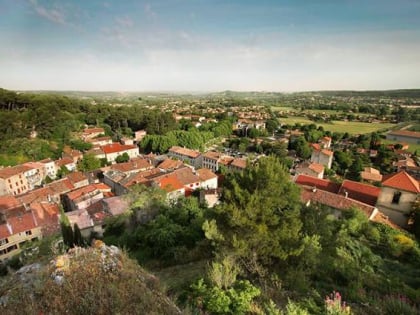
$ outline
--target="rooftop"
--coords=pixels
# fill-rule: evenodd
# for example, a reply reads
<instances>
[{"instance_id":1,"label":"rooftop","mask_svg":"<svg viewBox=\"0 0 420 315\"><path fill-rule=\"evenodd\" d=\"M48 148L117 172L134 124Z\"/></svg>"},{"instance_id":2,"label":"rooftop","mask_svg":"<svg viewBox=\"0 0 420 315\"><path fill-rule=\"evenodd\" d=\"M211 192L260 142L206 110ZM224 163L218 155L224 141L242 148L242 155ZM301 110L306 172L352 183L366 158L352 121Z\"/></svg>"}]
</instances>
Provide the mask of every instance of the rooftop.
<instances>
[{"instance_id":1,"label":"rooftop","mask_svg":"<svg viewBox=\"0 0 420 315\"><path fill-rule=\"evenodd\" d=\"M348 180L344 180L341 186L339 193L344 195L347 191L348 197L373 206L375 205L381 191L379 187L374 186L353 181Z\"/></svg>"},{"instance_id":2,"label":"rooftop","mask_svg":"<svg viewBox=\"0 0 420 315\"><path fill-rule=\"evenodd\" d=\"M382 185L385 186L416 193L420 192L419 182L404 171L400 171L400 172L390 175L386 176L383 177Z\"/></svg>"},{"instance_id":3,"label":"rooftop","mask_svg":"<svg viewBox=\"0 0 420 315\"><path fill-rule=\"evenodd\" d=\"M135 145L123 145L119 143L111 143L113 144L108 144L100 147L105 154L108 154L126 151L139 148Z\"/></svg>"},{"instance_id":4,"label":"rooftop","mask_svg":"<svg viewBox=\"0 0 420 315\"><path fill-rule=\"evenodd\" d=\"M317 178L301 174L295 180L296 184L301 185L313 187L317 188L321 190L328 191L332 193L338 193L339 189L340 189L340 185L331 181Z\"/></svg>"},{"instance_id":5,"label":"rooftop","mask_svg":"<svg viewBox=\"0 0 420 315\"><path fill-rule=\"evenodd\" d=\"M405 130L394 130L396 131L391 131L388 133L389 135L402 136L410 137L420 139L420 132L411 131Z\"/></svg>"},{"instance_id":6,"label":"rooftop","mask_svg":"<svg viewBox=\"0 0 420 315\"><path fill-rule=\"evenodd\" d=\"M200 152L186 148L183 148L178 146L174 146L169 149L169 152L173 152L182 155L187 156L191 158L196 158L200 156Z\"/></svg>"}]
</instances>

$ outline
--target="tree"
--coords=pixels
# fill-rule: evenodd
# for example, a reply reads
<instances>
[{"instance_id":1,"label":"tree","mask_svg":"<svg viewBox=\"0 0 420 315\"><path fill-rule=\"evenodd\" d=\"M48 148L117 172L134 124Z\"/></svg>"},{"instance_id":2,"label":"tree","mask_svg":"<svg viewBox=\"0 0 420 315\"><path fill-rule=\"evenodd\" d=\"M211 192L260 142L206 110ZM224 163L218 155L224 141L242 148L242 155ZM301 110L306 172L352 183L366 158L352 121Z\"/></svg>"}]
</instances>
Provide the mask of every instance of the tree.
<instances>
[{"instance_id":1,"label":"tree","mask_svg":"<svg viewBox=\"0 0 420 315\"><path fill-rule=\"evenodd\" d=\"M74 245L75 245L80 247L85 245L85 242L82 235L79 227L77 223L76 224L75 222L73 231L74 233Z\"/></svg>"},{"instance_id":2,"label":"tree","mask_svg":"<svg viewBox=\"0 0 420 315\"><path fill-rule=\"evenodd\" d=\"M121 155L117 156L118 157L114 160L118 163L122 163L127 162L131 159L130 158L127 152L125 152Z\"/></svg>"},{"instance_id":3,"label":"tree","mask_svg":"<svg viewBox=\"0 0 420 315\"><path fill-rule=\"evenodd\" d=\"M300 205L299 190L294 184L290 182L288 172L277 158L273 157L259 159L258 164L251 166L241 173L236 173L228 176L222 198L223 202L221 206L215 208L215 213L216 222L211 224L207 223L207 227L212 226L213 233L206 233L207 237L214 241L218 252L224 254L232 254L242 262L245 269L252 273L259 273L259 264L266 265L283 261L290 257L299 255L302 250L302 240L300 236L301 222L299 218L299 209Z\"/></svg>"},{"instance_id":4,"label":"tree","mask_svg":"<svg viewBox=\"0 0 420 315\"><path fill-rule=\"evenodd\" d=\"M63 209L61 207L60 212L60 225L64 244L69 248L74 247L74 236L72 228L70 222L68 218L65 214Z\"/></svg>"},{"instance_id":5,"label":"tree","mask_svg":"<svg viewBox=\"0 0 420 315\"><path fill-rule=\"evenodd\" d=\"M293 147L296 151L297 156L298 156L304 159L308 159L311 155L311 150L308 143L304 137L299 137L299 138L295 140L292 144L292 149Z\"/></svg>"},{"instance_id":6,"label":"tree","mask_svg":"<svg viewBox=\"0 0 420 315\"><path fill-rule=\"evenodd\" d=\"M101 167L101 163L100 159L96 158L93 154L89 153L88 153L84 155L82 160L81 161L78 165L78 169L83 172L85 172L95 170L100 168Z\"/></svg>"}]
</instances>

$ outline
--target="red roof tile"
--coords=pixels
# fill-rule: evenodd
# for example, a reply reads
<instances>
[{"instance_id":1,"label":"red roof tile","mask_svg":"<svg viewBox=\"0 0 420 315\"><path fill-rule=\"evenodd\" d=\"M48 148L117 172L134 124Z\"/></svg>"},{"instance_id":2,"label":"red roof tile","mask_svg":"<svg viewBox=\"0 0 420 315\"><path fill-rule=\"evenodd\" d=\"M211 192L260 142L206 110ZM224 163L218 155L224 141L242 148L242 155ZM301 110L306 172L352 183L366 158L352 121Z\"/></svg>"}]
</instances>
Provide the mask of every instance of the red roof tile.
<instances>
[{"instance_id":1,"label":"red roof tile","mask_svg":"<svg viewBox=\"0 0 420 315\"><path fill-rule=\"evenodd\" d=\"M342 194L348 193L348 197L373 206L375 205L381 190L379 187L374 186L353 181L348 180L344 180L341 186L339 193Z\"/></svg>"},{"instance_id":2,"label":"red roof tile","mask_svg":"<svg viewBox=\"0 0 420 315\"><path fill-rule=\"evenodd\" d=\"M5 195L7 196L0 196L0 210L5 210L21 206L21 204L17 198L13 196L9 195Z\"/></svg>"},{"instance_id":3,"label":"red roof tile","mask_svg":"<svg viewBox=\"0 0 420 315\"><path fill-rule=\"evenodd\" d=\"M169 152L172 152L177 153L181 155L187 156L192 158L196 158L200 156L200 152L186 148L183 148L178 146L174 146L169 149Z\"/></svg>"},{"instance_id":4,"label":"red roof tile","mask_svg":"<svg viewBox=\"0 0 420 315\"><path fill-rule=\"evenodd\" d=\"M384 176L382 183L383 186L386 186L416 193L420 192L419 182L412 177L407 173L404 171L400 171L400 172L388 176Z\"/></svg>"},{"instance_id":5,"label":"red roof tile","mask_svg":"<svg viewBox=\"0 0 420 315\"><path fill-rule=\"evenodd\" d=\"M33 229L37 227L37 222L36 224L35 218L32 212L30 212L25 214L13 217L8 218L8 222L12 228L12 233L14 234L26 231Z\"/></svg>"},{"instance_id":6,"label":"red roof tile","mask_svg":"<svg viewBox=\"0 0 420 315\"><path fill-rule=\"evenodd\" d=\"M88 179L82 172L72 172L74 173L70 173L66 176L70 181L73 184L84 181Z\"/></svg>"},{"instance_id":7,"label":"red roof tile","mask_svg":"<svg viewBox=\"0 0 420 315\"><path fill-rule=\"evenodd\" d=\"M163 170L167 170L179 168L183 166L184 166L184 164L183 162L178 160L166 159L158 165L158 169L159 168Z\"/></svg>"},{"instance_id":8,"label":"red roof tile","mask_svg":"<svg viewBox=\"0 0 420 315\"><path fill-rule=\"evenodd\" d=\"M178 179L176 176L171 174L159 179L158 182L159 187L167 191L168 192L170 192L182 189L184 186Z\"/></svg>"},{"instance_id":9,"label":"red roof tile","mask_svg":"<svg viewBox=\"0 0 420 315\"><path fill-rule=\"evenodd\" d=\"M205 168L202 168L197 170L197 174L199 177L200 181L206 181L217 177L218 176L209 169Z\"/></svg>"},{"instance_id":10,"label":"red roof tile","mask_svg":"<svg viewBox=\"0 0 420 315\"><path fill-rule=\"evenodd\" d=\"M339 184L332 182L328 180L320 179L313 177L305 175L299 175L296 179L296 184L301 185L309 186L311 187L315 187L321 190L328 191L334 193L338 193L340 186Z\"/></svg>"},{"instance_id":11,"label":"red roof tile","mask_svg":"<svg viewBox=\"0 0 420 315\"><path fill-rule=\"evenodd\" d=\"M305 186L301 191L301 198L304 203L309 201L325 205L335 209L342 210L347 210L351 208L357 208L365 213L368 218L370 218L375 208L375 207L369 205L350 198L346 198L345 196L318 189L314 189L311 187Z\"/></svg>"},{"instance_id":12,"label":"red roof tile","mask_svg":"<svg viewBox=\"0 0 420 315\"><path fill-rule=\"evenodd\" d=\"M123 145L119 143L111 143L113 144L109 144L102 146L101 147L102 151L107 154L122 152L137 148L137 146L133 145Z\"/></svg>"}]
</instances>

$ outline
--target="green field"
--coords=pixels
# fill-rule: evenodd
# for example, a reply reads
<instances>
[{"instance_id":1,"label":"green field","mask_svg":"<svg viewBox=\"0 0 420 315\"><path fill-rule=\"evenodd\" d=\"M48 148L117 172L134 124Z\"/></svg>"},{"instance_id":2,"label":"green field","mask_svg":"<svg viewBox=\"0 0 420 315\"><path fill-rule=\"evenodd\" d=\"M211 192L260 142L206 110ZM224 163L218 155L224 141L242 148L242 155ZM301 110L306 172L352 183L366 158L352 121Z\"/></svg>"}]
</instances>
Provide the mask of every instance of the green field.
<instances>
[{"instance_id":1,"label":"green field","mask_svg":"<svg viewBox=\"0 0 420 315\"><path fill-rule=\"evenodd\" d=\"M317 126L322 126L326 131L335 132L347 132L350 134L360 134L369 133L386 129L391 128L396 126L396 124L388 123L373 123L355 122L337 121L333 121L330 123L316 123ZM279 119L282 124L287 124L292 125L296 123L305 124L310 124L314 123L314 122L304 117L290 117L286 118L281 118Z\"/></svg>"},{"instance_id":2,"label":"green field","mask_svg":"<svg viewBox=\"0 0 420 315\"><path fill-rule=\"evenodd\" d=\"M301 112L303 114L315 114L336 115L344 115L349 113L338 110L330 110L312 109L308 109ZM291 107L283 106L272 106L271 108L273 112L279 111L288 112L297 112L300 110L299 109ZM363 113L352 113L356 116L368 116L371 114Z\"/></svg>"}]
</instances>

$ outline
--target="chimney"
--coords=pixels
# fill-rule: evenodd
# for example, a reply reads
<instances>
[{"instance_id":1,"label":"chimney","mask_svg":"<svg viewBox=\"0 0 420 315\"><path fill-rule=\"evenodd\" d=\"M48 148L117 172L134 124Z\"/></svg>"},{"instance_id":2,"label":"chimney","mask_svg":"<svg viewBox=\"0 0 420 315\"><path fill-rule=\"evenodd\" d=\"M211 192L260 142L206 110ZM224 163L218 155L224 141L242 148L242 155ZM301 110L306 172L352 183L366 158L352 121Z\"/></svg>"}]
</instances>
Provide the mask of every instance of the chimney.
<instances>
[{"instance_id":1,"label":"chimney","mask_svg":"<svg viewBox=\"0 0 420 315\"><path fill-rule=\"evenodd\" d=\"M348 192L346 190L344 193L345 198L348 198Z\"/></svg>"},{"instance_id":2,"label":"chimney","mask_svg":"<svg viewBox=\"0 0 420 315\"><path fill-rule=\"evenodd\" d=\"M317 189L315 185L312 189L312 192L316 192L317 190Z\"/></svg>"}]
</instances>

